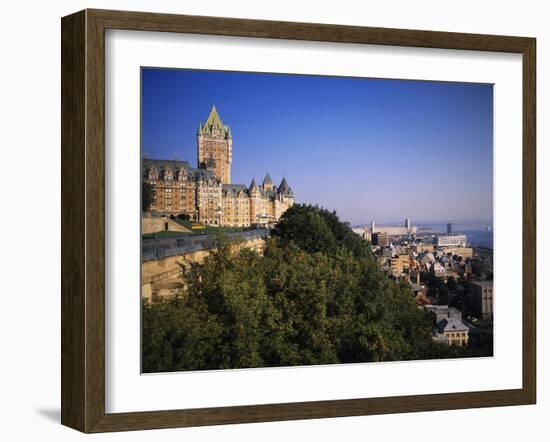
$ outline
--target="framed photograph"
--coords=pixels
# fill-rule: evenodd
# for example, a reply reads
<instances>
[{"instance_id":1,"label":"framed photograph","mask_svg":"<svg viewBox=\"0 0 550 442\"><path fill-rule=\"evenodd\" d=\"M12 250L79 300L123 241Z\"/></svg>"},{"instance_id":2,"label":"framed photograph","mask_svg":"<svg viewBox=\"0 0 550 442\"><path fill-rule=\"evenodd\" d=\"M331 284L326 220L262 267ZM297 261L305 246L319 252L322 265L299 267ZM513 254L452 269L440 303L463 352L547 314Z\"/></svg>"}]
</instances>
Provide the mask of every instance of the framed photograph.
<instances>
[{"instance_id":1,"label":"framed photograph","mask_svg":"<svg viewBox=\"0 0 550 442\"><path fill-rule=\"evenodd\" d=\"M84 433L529 404L536 402L535 42L533 38L97 10L87 10L62 18L62 423Z\"/></svg>"}]
</instances>

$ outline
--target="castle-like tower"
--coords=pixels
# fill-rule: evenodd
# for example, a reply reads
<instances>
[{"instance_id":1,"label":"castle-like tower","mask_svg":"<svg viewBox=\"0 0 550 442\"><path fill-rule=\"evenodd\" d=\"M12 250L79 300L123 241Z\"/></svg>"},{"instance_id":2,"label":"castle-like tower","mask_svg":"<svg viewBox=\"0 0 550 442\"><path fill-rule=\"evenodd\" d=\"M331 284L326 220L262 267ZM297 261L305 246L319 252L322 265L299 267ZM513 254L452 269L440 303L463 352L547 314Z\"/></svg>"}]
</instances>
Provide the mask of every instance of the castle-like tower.
<instances>
[{"instance_id":1,"label":"castle-like tower","mask_svg":"<svg viewBox=\"0 0 550 442\"><path fill-rule=\"evenodd\" d=\"M231 184L232 138L230 126L224 125L214 105L211 110L209 116L204 124L200 123L197 134L197 148L198 168L206 169L212 171L220 180L223 184Z\"/></svg>"},{"instance_id":2,"label":"castle-like tower","mask_svg":"<svg viewBox=\"0 0 550 442\"><path fill-rule=\"evenodd\" d=\"M152 159L142 160L143 179L152 186L152 200L147 210L153 212L167 214L186 214L194 221L213 226L219 225L237 227L266 226L278 221L284 212L294 204L294 194L284 177L278 187L273 184L271 177L267 173L260 186L253 180L248 188L242 184L231 184L232 137L229 126L224 125L214 105L204 125L200 123L197 136L198 168L194 169L187 161Z\"/></svg>"}]
</instances>

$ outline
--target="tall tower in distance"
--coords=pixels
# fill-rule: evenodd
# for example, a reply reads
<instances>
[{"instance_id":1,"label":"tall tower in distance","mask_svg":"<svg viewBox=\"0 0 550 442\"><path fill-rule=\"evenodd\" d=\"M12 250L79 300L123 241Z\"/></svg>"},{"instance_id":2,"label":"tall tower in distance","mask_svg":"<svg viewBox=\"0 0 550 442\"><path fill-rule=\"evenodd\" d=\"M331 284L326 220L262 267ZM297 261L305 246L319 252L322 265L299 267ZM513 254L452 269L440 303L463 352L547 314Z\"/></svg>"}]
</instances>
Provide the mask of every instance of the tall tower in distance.
<instances>
[{"instance_id":1,"label":"tall tower in distance","mask_svg":"<svg viewBox=\"0 0 550 442\"><path fill-rule=\"evenodd\" d=\"M405 221L405 226L408 232L412 231L411 230L411 222L409 218L406 218Z\"/></svg>"},{"instance_id":2,"label":"tall tower in distance","mask_svg":"<svg viewBox=\"0 0 550 442\"><path fill-rule=\"evenodd\" d=\"M451 223L447 223L447 227L446 231L447 235L451 235L452 233L452 225Z\"/></svg>"},{"instance_id":3,"label":"tall tower in distance","mask_svg":"<svg viewBox=\"0 0 550 442\"><path fill-rule=\"evenodd\" d=\"M231 184L232 142L231 128L223 123L214 104L205 123L200 122L197 134L197 148L198 168L207 169L213 171L223 184Z\"/></svg>"}]
</instances>

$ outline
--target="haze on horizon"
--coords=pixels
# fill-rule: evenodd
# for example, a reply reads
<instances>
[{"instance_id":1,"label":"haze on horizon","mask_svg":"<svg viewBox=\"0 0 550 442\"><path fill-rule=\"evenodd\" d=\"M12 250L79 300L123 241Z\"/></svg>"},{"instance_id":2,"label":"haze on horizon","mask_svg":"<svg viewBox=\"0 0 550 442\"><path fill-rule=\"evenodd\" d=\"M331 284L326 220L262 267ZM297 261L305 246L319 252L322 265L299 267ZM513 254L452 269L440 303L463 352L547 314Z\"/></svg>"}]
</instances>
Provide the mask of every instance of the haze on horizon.
<instances>
[{"instance_id":1,"label":"haze on horizon","mask_svg":"<svg viewBox=\"0 0 550 442\"><path fill-rule=\"evenodd\" d=\"M254 177L259 183L268 171L277 186L285 175L299 202L316 204L337 212L340 218L355 225L375 221L398 223L406 217L416 221L452 221L481 220L492 224L493 212L493 88L491 84L482 84L229 72L144 68L142 74L142 154L152 158L186 160L196 167L196 134L199 122L205 120L214 103L225 125L231 126L233 138L232 182L248 185Z\"/></svg>"}]
</instances>

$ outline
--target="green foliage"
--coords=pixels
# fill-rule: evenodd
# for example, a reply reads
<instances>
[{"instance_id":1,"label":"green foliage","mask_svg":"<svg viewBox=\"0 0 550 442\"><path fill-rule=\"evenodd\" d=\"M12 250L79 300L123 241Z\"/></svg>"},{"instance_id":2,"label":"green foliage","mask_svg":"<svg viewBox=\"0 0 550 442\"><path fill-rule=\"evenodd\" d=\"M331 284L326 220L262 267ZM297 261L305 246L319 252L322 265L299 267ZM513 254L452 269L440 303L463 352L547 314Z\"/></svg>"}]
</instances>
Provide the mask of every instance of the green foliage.
<instances>
[{"instance_id":1,"label":"green foliage","mask_svg":"<svg viewBox=\"0 0 550 442\"><path fill-rule=\"evenodd\" d=\"M457 289L457 283L454 277L452 276L450 276L447 280L447 285L448 289L452 291Z\"/></svg>"},{"instance_id":2,"label":"green foliage","mask_svg":"<svg viewBox=\"0 0 550 442\"><path fill-rule=\"evenodd\" d=\"M153 199L153 186L147 181L143 181L142 184L142 189L141 193L142 199L142 210L145 211L149 210L151 203L152 205Z\"/></svg>"},{"instance_id":3,"label":"green foliage","mask_svg":"<svg viewBox=\"0 0 550 442\"><path fill-rule=\"evenodd\" d=\"M415 305L409 284L402 281L393 281L381 270L372 256L369 245L337 219L335 214L312 206L298 206L287 211L267 242L263 256L249 249L238 249L222 240L217 251L211 254L200 264L193 264L184 272L185 288L173 299L143 306L142 367L145 372L273 366L284 366L457 357L462 350L435 343L431 339L433 324L431 316Z\"/></svg>"},{"instance_id":4,"label":"green foliage","mask_svg":"<svg viewBox=\"0 0 550 442\"><path fill-rule=\"evenodd\" d=\"M282 244L294 243L303 250L310 253L320 252L332 254L339 248L343 248L349 251L356 257L364 257L371 256L371 250L369 244L352 231L348 224L341 222L335 213L315 206L297 204L288 209L283 215L276 226L272 231L272 235L281 239Z\"/></svg>"}]
</instances>

